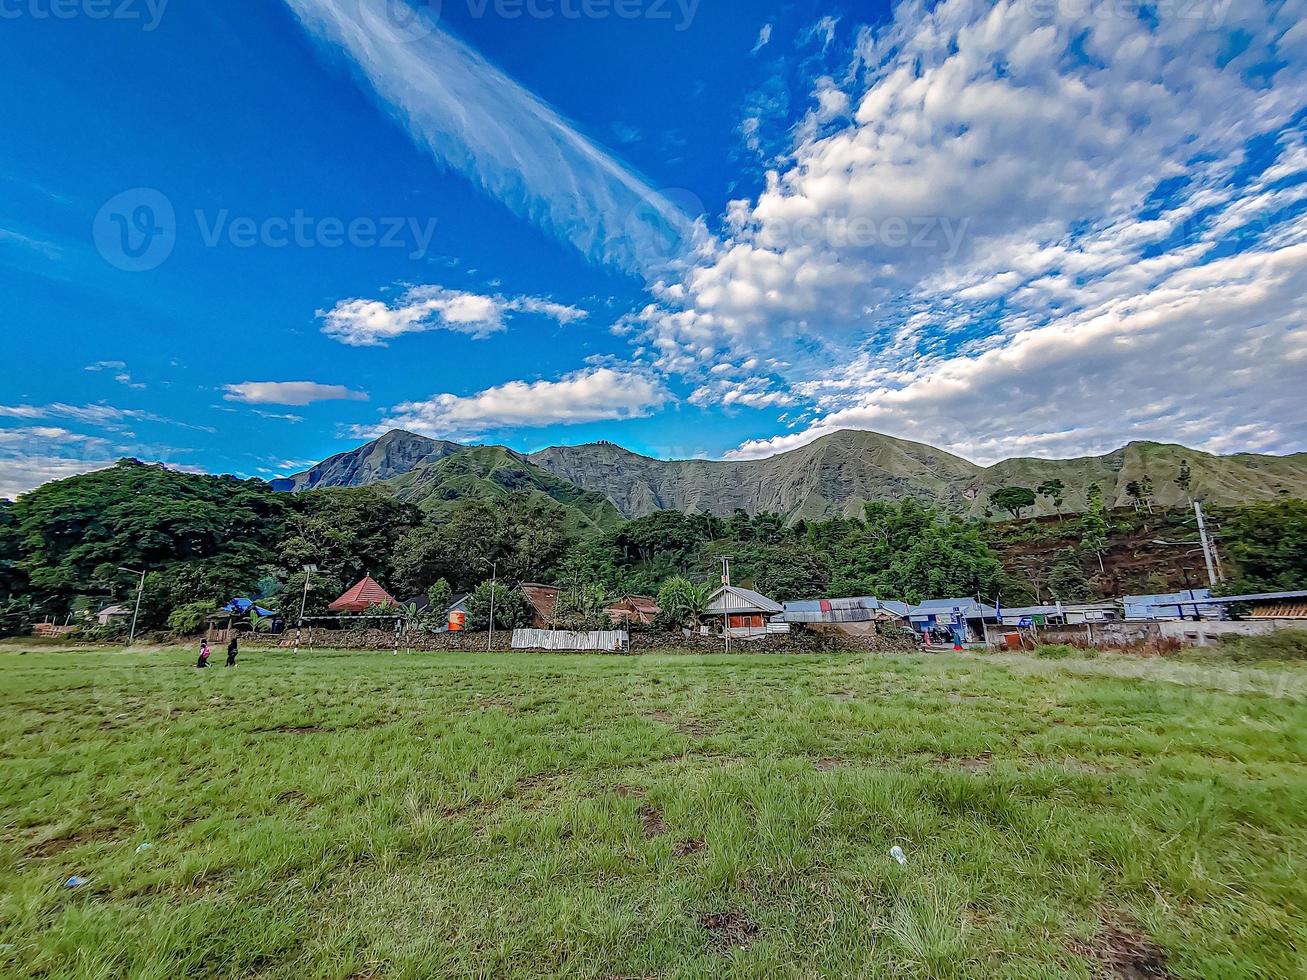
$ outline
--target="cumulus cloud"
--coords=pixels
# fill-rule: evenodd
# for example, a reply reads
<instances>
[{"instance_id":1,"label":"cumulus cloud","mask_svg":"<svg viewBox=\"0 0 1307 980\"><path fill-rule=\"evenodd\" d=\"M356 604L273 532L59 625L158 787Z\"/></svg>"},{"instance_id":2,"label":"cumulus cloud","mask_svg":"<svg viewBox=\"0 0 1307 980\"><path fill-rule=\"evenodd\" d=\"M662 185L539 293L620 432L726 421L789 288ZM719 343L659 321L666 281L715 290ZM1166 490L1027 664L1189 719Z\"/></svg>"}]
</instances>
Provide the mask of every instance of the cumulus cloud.
<instances>
[{"instance_id":1,"label":"cumulus cloud","mask_svg":"<svg viewBox=\"0 0 1307 980\"><path fill-rule=\"evenodd\" d=\"M485 295L433 285L410 286L395 302L357 298L342 300L333 309L318 311L323 333L350 346L384 346L388 340L405 334L442 329L483 338L506 329L505 320L510 314L521 313L540 315L568 325L589 315L582 309L541 298Z\"/></svg>"},{"instance_id":2,"label":"cumulus cloud","mask_svg":"<svg viewBox=\"0 0 1307 980\"><path fill-rule=\"evenodd\" d=\"M667 402L671 396L659 382L644 374L607 367L590 367L555 380L513 381L469 395L439 394L429 399L398 405L380 425L357 430L356 435L370 437L396 427L441 438L465 438L501 428L580 424L593 421L629 419L646 416Z\"/></svg>"},{"instance_id":3,"label":"cumulus cloud","mask_svg":"<svg viewBox=\"0 0 1307 980\"><path fill-rule=\"evenodd\" d=\"M1274 251L1243 254L1175 272L1143 293L1111 297L1096 305L1023 330L984 351L897 371L867 369L864 362L848 373L832 375L830 392L817 400L835 408L801 432L746 442L728 456L753 459L789 450L843 428L877 430L951 449L985 464L1016 455L1062 456L1110 451L1129 439L1177 441L1212 452L1292 450L1307 441L1301 394L1307 379L1307 332L1300 313L1307 305L1307 221L1303 224L1304 241ZM858 384L844 387L842 380L865 371Z\"/></svg>"},{"instance_id":4,"label":"cumulus cloud","mask_svg":"<svg viewBox=\"0 0 1307 980\"><path fill-rule=\"evenodd\" d=\"M28 455L9 456L0 461L0 499L12 499L45 483L113 466L114 460L86 460L39 454Z\"/></svg>"},{"instance_id":5,"label":"cumulus cloud","mask_svg":"<svg viewBox=\"0 0 1307 980\"><path fill-rule=\"evenodd\" d=\"M393 0L286 0L306 28L334 51L343 52L420 146L496 198L593 259L652 276L666 265L695 234L694 222L632 170L576 130L553 109L421 12L403 28L395 23Z\"/></svg>"},{"instance_id":6,"label":"cumulus cloud","mask_svg":"<svg viewBox=\"0 0 1307 980\"><path fill-rule=\"evenodd\" d=\"M308 381L248 381L224 386L224 400L256 405L270 404L275 405L303 406L323 401L337 400L366 401L369 396L364 392L353 390L341 385L331 385ZM279 416L300 421L298 416Z\"/></svg>"},{"instance_id":7,"label":"cumulus cloud","mask_svg":"<svg viewBox=\"0 0 1307 980\"><path fill-rule=\"evenodd\" d=\"M1307 420L1280 397L1307 382L1300 339L1306 277L1300 265L1307 173L1300 112L1307 79L1301 0L1281 5L1232 2L1217 21L1186 5L1161 5L1147 18L1119 5L908 0L884 27L859 31L848 69L819 77L790 153L755 197L730 202L722 236L683 274L654 284L654 302L622 323L661 370L702 378L706 366L757 352L785 357L784 390L810 404L816 419L802 431L743 444L738 456L791 448L841 426L877 428L984 456L1100 450L1138 436L1274 450L1307 446ZM835 44L832 22L810 32L812 42ZM704 402L723 390L702 382L694 397ZM1268 138L1277 144L1272 160L1261 159Z\"/></svg>"}]
</instances>

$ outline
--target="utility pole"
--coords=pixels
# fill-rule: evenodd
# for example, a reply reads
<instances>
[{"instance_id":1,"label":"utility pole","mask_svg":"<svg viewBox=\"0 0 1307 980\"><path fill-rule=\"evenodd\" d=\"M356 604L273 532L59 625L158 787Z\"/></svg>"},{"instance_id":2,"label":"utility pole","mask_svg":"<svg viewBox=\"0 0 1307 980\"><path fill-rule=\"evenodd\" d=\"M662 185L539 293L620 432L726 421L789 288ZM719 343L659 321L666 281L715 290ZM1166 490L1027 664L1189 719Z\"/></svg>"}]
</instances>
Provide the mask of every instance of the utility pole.
<instances>
[{"instance_id":1,"label":"utility pole","mask_svg":"<svg viewBox=\"0 0 1307 980\"><path fill-rule=\"evenodd\" d=\"M1204 514L1200 502L1194 500L1194 510L1196 515L1198 530L1206 564L1210 585L1214 588L1220 583L1216 570L1212 546L1207 533Z\"/></svg>"},{"instance_id":2,"label":"utility pole","mask_svg":"<svg viewBox=\"0 0 1307 980\"><path fill-rule=\"evenodd\" d=\"M140 571L120 566L120 570L135 574L139 574L140 578L129 637L129 647L133 644L137 625L146 574L143 570Z\"/></svg>"},{"instance_id":3,"label":"utility pole","mask_svg":"<svg viewBox=\"0 0 1307 980\"><path fill-rule=\"evenodd\" d=\"M492 565L492 580L491 584L489 630L487 642L487 653L491 652L494 632L494 621L495 599L497 575L497 561L491 563Z\"/></svg>"},{"instance_id":4,"label":"utility pole","mask_svg":"<svg viewBox=\"0 0 1307 980\"><path fill-rule=\"evenodd\" d=\"M733 559L731 556L724 556L720 558L722 565L722 585L726 587L730 587L730 564ZM729 613L725 608L725 603L724 601L723 624L724 628L725 650L729 654L730 650Z\"/></svg>"},{"instance_id":5,"label":"utility pole","mask_svg":"<svg viewBox=\"0 0 1307 980\"><path fill-rule=\"evenodd\" d=\"M318 572L318 567L314 564L305 564L303 568L305 579L301 607L297 627L294 654L298 654L300 646L303 624L306 612L307 594L309 590L311 575Z\"/></svg>"}]
</instances>

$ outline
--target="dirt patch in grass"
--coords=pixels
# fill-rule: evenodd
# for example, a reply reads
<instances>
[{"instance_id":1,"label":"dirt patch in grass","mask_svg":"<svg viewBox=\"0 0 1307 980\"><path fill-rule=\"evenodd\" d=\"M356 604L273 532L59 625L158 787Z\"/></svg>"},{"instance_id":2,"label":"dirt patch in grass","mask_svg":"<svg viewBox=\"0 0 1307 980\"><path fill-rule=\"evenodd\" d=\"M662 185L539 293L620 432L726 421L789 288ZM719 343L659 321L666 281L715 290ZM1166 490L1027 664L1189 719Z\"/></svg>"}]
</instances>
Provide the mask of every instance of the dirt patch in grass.
<instances>
[{"instance_id":1,"label":"dirt patch in grass","mask_svg":"<svg viewBox=\"0 0 1307 980\"><path fill-rule=\"evenodd\" d=\"M120 825L107 825L109 826L81 828L67 835L43 839L28 846L24 852L29 859L46 859L56 857L72 849L82 846L113 841L128 835L131 829Z\"/></svg>"},{"instance_id":2,"label":"dirt patch in grass","mask_svg":"<svg viewBox=\"0 0 1307 980\"><path fill-rule=\"evenodd\" d=\"M661 710L652 712L648 716L651 720L674 727L682 734L692 737L701 738L710 736L714 734L714 729L701 719L692 717L678 718L667 712Z\"/></svg>"},{"instance_id":3,"label":"dirt patch in grass","mask_svg":"<svg viewBox=\"0 0 1307 980\"><path fill-rule=\"evenodd\" d=\"M674 849L674 854L678 857L686 857L700 852L706 849L706 842L700 838L693 838L678 842Z\"/></svg>"},{"instance_id":4,"label":"dirt patch in grass","mask_svg":"<svg viewBox=\"0 0 1307 980\"><path fill-rule=\"evenodd\" d=\"M859 697L854 691L843 689L841 690L833 691L829 693L830 697L836 700L843 701L854 701Z\"/></svg>"},{"instance_id":5,"label":"dirt patch in grass","mask_svg":"<svg viewBox=\"0 0 1307 980\"><path fill-rule=\"evenodd\" d=\"M499 710L505 713L510 714L514 712L515 708L514 702L507 698L503 697L493 697L484 699L479 702L479 709L483 713L493 710Z\"/></svg>"},{"instance_id":6,"label":"dirt patch in grass","mask_svg":"<svg viewBox=\"0 0 1307 980\"><path fill-rule=\"evenodd\" d=\"M952 756L947 754L937 755L935 762L942 767L949 767L956 766L968 772L980 772L989 770L992 766L993 752L985 751L975 756L963 757Z\"/></svg>"},{"instance_id":7,"label":"dirt patch in grass","mask_svg":"<svg viewBox=\"0 0 1307 980\"><path fill-rule=\"evenodd\" d=\"M816 770L822 772L830 772L844 765L847 761L842 758L836 757L825 757L814 760L813 764Z\"/></svg>"},{"instance_id":8,"label":"dirt patch in grass","mask_svg":"<svg viewBox=\"0 0 1307 980\"><path fill-rule=\"evenodd\" d=\"M660 836L666 832L666 824L660 811L645 803L638 810L642 822L644 838L651 839Z\"/></svg>"},{"instance_id":9,"label":"dirt patch in grass","mask_svg":"<svg viewBox=\"0 0 1307 980\"><path fill-rule=\"evenodd\" d=\"M1168 970L1166 953L1150 939L1138 931L1120 926L1106 926L1088 943L1072 943L1071 948L1074 953L1096 964L1102 977L1112 980L1174 980L1174 975Z\"/></svg>"},{"instance_id":10,"label":"dirt patch in grass","mask_svg":"<svg viewBox=\"0 0 1307 980\"><path fill-rule=\"evenodd\" d=\"M699 925L709 933L719 952L726 952L732 949L747 947L759 933L759 927L741 912L733 910L722 913L708 914L699 917Z\"/></svg>"}]
</instances>

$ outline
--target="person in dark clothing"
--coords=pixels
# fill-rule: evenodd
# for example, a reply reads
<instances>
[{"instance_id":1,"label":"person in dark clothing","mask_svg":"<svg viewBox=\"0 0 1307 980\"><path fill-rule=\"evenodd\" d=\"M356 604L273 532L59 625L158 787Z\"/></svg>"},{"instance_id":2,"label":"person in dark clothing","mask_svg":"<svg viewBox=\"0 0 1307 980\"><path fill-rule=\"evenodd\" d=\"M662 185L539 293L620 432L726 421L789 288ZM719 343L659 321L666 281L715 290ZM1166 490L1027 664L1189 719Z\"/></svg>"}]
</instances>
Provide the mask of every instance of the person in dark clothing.
<instances>
[{"instance_id":1,"label":"person in dark clothing","mask_svg":"<svg viewBox=\"0 0 1307 980\"><path fill-rule=\"evenodd\" d=\"M210 655L210 649L206 640L202 642L199 657L196 664L196 668L207 668Z\"/></svg>"},{"instance_id":2,"label":"person in dark clothing","mask_svg":"<svg viewBox=\"0 0 1307 980\"><path fill-rule=\"evenodd\" d=\"M227 654L226 667L235 667L238 651L238 641L237 637L233 635L227 647Z\"/></svg>"}]
</instances>

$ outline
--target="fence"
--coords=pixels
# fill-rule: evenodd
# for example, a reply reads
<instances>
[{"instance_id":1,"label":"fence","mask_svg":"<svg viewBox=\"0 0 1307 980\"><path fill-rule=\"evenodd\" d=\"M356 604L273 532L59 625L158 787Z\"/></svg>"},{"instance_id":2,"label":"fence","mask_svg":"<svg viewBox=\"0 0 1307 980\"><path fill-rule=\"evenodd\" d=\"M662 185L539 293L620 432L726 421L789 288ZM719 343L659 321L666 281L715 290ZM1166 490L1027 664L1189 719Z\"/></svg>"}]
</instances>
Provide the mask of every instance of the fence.
<instances>
[{"instance_id":1,"label":"fence","mask_svg":"<svg viewBox=\"0 0 1307 980\"><path fill-rule=\"evenodd\" d=\"M536 650L569 651L621 652L629 650L629 635L627 631L604 631L582 632L556 631L536 629L514 629L511 647L515 650L532 649Z\"/></svg>"}]
</instances>

